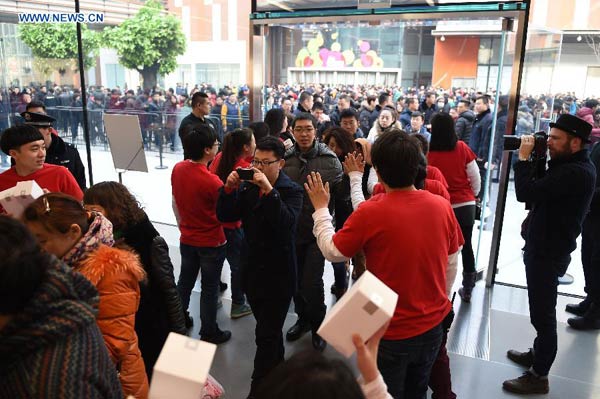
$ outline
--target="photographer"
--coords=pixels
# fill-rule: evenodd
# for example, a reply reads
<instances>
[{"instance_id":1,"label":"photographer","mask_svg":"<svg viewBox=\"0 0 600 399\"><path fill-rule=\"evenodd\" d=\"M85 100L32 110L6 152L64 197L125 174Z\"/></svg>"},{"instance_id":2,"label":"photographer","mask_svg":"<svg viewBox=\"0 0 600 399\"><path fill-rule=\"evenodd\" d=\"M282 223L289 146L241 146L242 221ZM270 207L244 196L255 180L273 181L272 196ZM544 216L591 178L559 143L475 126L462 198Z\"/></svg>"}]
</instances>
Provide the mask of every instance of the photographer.
<instances>
[{"instance_id":1,"label":"photographer","mask_svg":"<svg viewBox=\"0 0 600 399\"><path fill-rule=\"evenodd\" d=\"M523 224L522 233L525 243L523 258L526 270L531 322L537 333L532 349L526 352L508 351L507 358L529 369L521 377L503 382L503 387L508 391L524 394L549 393L548 375L557 352L556 310L558 277L564 275L570 262L570 254L576 247L576 239L580 233L583 220L589 209L596 178L595 169L584 146L589 140L592 125L572 115L565 114L560 116L556 123L550 123L551 130L547 142L550 158L548 168L543 176L537 176L538 162L530 162L535 143L535 136L528 135L522 136L518 156L519 160L515 167L515 188L518 201L528 203L531 209Z\"/></svg>"},{"instance_id":2,"label":"photographer","mask_svg":"<svg viewBox=\"0 0 600 399\"><path fill-rule=\"evenodd\" d=\"M241 220L244 232L241 251L242 267L242 286L257 322L256 327L256 351L250 396L254 395L261 379L284 359L284 350L282 329L292 297L296 292L297 280L297 271L295 247L295 233L304 195L301 187L295 183L281 170L285 164L283 158L285 151L283 143L275 137L266 137L257 143L252 163L254 167L252 178L244 182L239 177L251 177L242 175L235 170L230 173L220 193L217 205L217 216L221 222L229 222Z\"/></svg>"}]
</instances>

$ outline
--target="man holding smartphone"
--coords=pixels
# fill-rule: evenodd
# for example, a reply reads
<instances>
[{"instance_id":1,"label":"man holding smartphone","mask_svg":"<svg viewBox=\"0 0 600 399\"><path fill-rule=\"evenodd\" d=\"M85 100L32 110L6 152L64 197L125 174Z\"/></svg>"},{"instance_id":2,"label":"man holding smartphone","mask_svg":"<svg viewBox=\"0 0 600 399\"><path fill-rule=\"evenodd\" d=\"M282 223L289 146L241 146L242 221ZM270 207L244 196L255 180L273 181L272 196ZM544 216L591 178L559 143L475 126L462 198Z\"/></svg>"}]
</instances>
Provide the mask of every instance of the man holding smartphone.
<instances>
[{"instance_id":1,"label":"man holding smartphone","mask_svg":"<svg viewBox=\"0 0 600 399\"><path fill-rule=\"evenodd\" d=\"M274 137L265 137L257 143L254 157L252 170L241 169L231 172L224 186L221 190L217 204L217 217L222 222L241 220L244 231L244 239L242 245L242 286L257 322L255 332L257 349L254 362L250 399L254 395L261 380L284 359L284 351L282 330L292 296L296 293L297 273L295 246L296 228L303 201L303 189L295 183L283 172L285 148L282 142Z\"/></svg>"}]
</instances>

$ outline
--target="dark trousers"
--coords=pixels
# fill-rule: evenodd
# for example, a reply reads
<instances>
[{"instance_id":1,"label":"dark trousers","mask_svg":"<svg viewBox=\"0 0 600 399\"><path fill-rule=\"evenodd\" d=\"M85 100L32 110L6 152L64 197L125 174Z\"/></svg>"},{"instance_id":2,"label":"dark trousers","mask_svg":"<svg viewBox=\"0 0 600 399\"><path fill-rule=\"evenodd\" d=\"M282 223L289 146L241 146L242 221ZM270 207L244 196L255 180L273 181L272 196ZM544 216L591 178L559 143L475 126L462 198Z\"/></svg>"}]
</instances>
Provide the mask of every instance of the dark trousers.
<instances>
[{"instance_id":1,"label":"dark trousers","mask_svg":"<svg viewBox=\"0 0 600 399\"><path fill-rule=\"evenodd\" d=\"M257 348L254 360L254 370L252 376L252 392L254 393L263 378L274 368L284 360L284 347L282 330L288 311L291 300L291 297L287 298L255 298L248 296L248 300L256 320L255 336L255 340Z\"/></svg>"},{"instance_id":2,"label":"dark trousers","mask_svg":"<svg viewBox=\"0 0 600 399\"><path fill-rule=\"evenodd\" d=\"M467 205L459 207L453 209L465 241L464 245L461 252L463 268L464 273L475 273L475 265L474 254L472 244L472 234L475 217L475 205Z\"/></svg>"},{"instance_id":3,"label":"dark trousers","mask_svg":"<svg viewBox=\"0 0 600 399\"><path fill-rule=\"evenodd\" d=\"M233 229L224 228L227 241L226 248L226 258L229 264L231 273L231 282L232 302L237 305L243 305L246 301L242 288L241 277L241 250L244 237L243 231L241 228Z\"/></svg>"},{"instance_id":4,"label":"dark trousers","mask_svg":"<svg viewBox=\"0 0 600 399\"><path fill-rule=\"evenodd\" d=\"M323 276L325 260L315 241L307 243L297 244L296 248L298 268L299 288L298 292L294 297L295 309L301 323L305 323L311 326L313 332L316 332L325 316L326 308L324 301L324 289Z\"/></svg>"},{"instance_id":5,"label":"dark trousers","mask_svg":"<svg viewBox=\"0 0 600 399\"><path fill-rule=\"evenodd\" d=\"M333 262L332 265L334 272L334 279L335 285L337 289L347 289L348 284L346 262Z\"/></svg>"},{"instance_id":6,"label":"dark trousers","mask_svg":"<svg viewBox=\"0 0 600 399\"><path fill-rule=\"evenodd\" d=\"M218 332L218 326L216 320L218 298L220 277L225 257L225 245L218 247L197 247L180 243L181 263L181 270L178 282L177 287L181 300L183 310L187 312L191 293L200 270L201 276L200 313L201 324L200 335L208 337L213 336Z\"/></svg>"},{"instance_id":7,"label":"dark trousers","mask_svg":"<svg viewBox=\"0 0 600 399\"><path fill-rule=\"evenodd\" d=\"M600 306L600 215L589 213L585 219L583 224L581 250L582 261L585 279L585 291L588 296L596 305Z\"/></svg>"},{"instance_id":8,"label":"dark trousers","mask_svg":"<svg viewBox=\"0 0 600 399\"><path fill-rule=\"evenodd\" d=\"M446 348L447 338L447 332L444 332L437 358L435 360L431 370L429 381L429 386L432 391L432 399L456 399L456 395L452 390L450 367L450 362Z\"/></svg>"},{"instance_id":9,"label":"dark trousers","mask_svg":"<svg viewBox=\"0 0 600 399\"><path fill-rule=\"evenodd\" d=\"M537 333L533 346L534 352L533 370L539 375L544 376L548 375L557 352L557 330L556 311L558 279L561 267L556 262L526 251L524 255L531 322Z\"/></svg>"},{"instance_id":10,"label":"dark trousers","mask_svg":"<svg viewBox=\"0 0 600 399\"><path fill-rule=\"evenodd\" d=\"M442 341L443 329L441 324L420 335L411 338L400 340L381 340L377 359L378 367L384 380L388 387L388 391L394 399L424 399L426 396L431 370L438 353Z\"/></svg>"}]
</instances>

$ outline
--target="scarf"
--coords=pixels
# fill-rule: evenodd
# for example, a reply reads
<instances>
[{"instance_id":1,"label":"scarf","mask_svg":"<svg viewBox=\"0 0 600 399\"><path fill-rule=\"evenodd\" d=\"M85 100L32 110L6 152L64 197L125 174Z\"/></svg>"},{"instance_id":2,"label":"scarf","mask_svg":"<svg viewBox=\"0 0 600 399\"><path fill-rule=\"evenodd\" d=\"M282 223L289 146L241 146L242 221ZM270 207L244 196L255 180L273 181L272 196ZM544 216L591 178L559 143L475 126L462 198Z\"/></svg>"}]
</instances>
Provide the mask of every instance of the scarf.
<instances>
[{"instance_id":1,"label":"scarf","mask_svg":"<svg viewBox=\"0 0 600 399\"><path fill-rule=\"evenodd\" d=\"M114 241L112 227L112 223L102 215L99 213L91 212L93 220L90 225L87 232L82 237L62 258L63 262L73 267L86 258L91 253L98 249L102 244L113 247Z\"/></svg>"}]
</instances>

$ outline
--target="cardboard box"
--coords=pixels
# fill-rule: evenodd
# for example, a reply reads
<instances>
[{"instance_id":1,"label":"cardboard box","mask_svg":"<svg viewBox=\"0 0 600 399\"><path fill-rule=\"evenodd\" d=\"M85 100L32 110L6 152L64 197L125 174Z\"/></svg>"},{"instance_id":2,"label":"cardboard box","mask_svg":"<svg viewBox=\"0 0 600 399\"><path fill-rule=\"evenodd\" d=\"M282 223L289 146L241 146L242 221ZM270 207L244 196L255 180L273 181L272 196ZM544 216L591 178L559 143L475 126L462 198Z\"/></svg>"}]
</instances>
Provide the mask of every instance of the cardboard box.
<instances>
[{"instance_id":1,"label":"cardboard box","mask_svg":"<svg viewBox=\"0 0 600 399\"><path fill-rule=\"evenodd\" d=\"M15 186L4 191L0 192L0 203L7 213L16 218L20 218L27 207L39 197L43 195L43 191L33 179L28 181L18 182Z\"/></svg>"},{"instance_id":2,"label":"cardboard box","mask_svg":"<svg viewBox=\"0 0 600 399\"><path fill-rule=\"evenodd\" d=\"M157 361L154 367L152 382L149 394L149 399L200 399L216 350L216 345L171 332L168 337Z\"/></svg>"},{"instance_id":3,"label":"cardboard box","mask_svg":"<svg viewBox=\"0 0 600 399\"><path fill-rule=\"evenodd\" d=\"M398 295L370 272L366 271L344 295L326 316L317 333L344 356L349 357L356 351L352 341L352 334L359 334L365 342L393 316L397 301Z\"/></svg>"}]
</instances>

